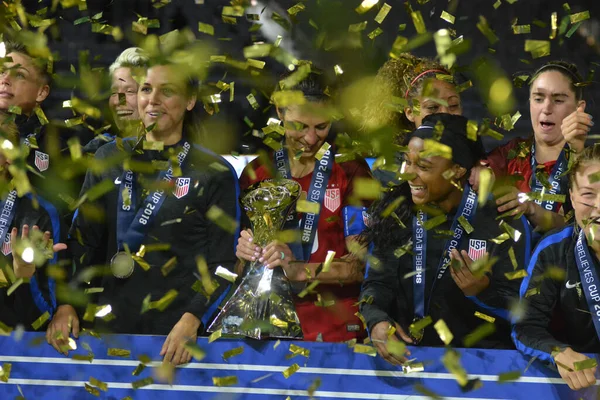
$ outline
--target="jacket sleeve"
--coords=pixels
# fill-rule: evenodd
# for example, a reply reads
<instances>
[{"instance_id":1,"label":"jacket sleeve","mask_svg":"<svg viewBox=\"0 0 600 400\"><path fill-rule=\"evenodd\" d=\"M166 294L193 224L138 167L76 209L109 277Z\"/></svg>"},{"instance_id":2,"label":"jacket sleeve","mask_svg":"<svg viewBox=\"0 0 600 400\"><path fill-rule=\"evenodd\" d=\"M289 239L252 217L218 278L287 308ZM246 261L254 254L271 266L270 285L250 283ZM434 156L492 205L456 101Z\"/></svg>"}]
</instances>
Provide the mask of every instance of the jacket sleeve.
<instances>
[{"instance_id":1,"label":"jacket sleeve","mask_svg":"<svg viewBox=\"0 0 600 400\"><path fill-rule=\"evenodd\" d=\"M209 272L213 275L217 267L221 266L233 272L236 260L235 253L235 242L239 236L240 208L238 204L239 188L236 172L232 170L211 174L204 190L204 196L207 196L205 204L206 209L202 211L205 215L212 206L216 206L222 210L230 220L235 221L237 225L233 232L222 228L214 222L203 216L202 220L207 224L207 242L202 248L206 249L204 257L208 265ZM208 299L198 292L192 299L186 311L192 313L205 324L208 322L207 303L217 303L222 300L222 296L212 296ZM227 294L228 281L218 278L221 289L215 294Z\"/></svg>"},{"instance_id":2,"label":"jacket sleeve","mask_svg":"<svg viewBox=\"0 0 600 400\"><path fill-rule=\"evenodd\" d=\"M378 322L387 321L393 323L392 315L395 315L397 301L397 297L402 289L399 283L398 268L398 264L399 260L393 255L393 251L389 250L382 250L375 248L372 253L380 262L376 265L368 263L360 295L360 311L366 322L369 332Z\"/></svg>"},{"instance_id":3,"label":"jacket sleeve","mask_svg":"<svg viewBox=\"0 0 600 400\"><path fill-rule=\"evenodd\" d=\"M554 310L559 298L561 284L548 277L543 277L548 267L557 264L551 261L558 259L551 255L552 248L547 248L535 252L528 268L529 277L524 279L520 292L522 305L526 308L523 317L513 325L512 338L518 350L529 356L536 356L543 361L555 363L551 354L554 348L563 348L567 345L555 339L548 330ZM535 294L536 289L540 292Z\"/></svg>"}]
</instances>

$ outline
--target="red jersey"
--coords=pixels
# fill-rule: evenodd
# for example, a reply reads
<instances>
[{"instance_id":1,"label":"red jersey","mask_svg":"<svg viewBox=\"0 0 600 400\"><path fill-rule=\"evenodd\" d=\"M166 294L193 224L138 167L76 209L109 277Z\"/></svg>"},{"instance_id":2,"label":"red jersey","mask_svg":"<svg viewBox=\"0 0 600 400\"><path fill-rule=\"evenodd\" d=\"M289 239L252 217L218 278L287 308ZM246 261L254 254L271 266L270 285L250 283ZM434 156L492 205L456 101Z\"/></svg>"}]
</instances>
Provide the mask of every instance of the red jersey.
<instances>
[{"instance_id":1,"label":"red jersey","mask_svg":"<svg viewBox=\"0 0 600 400\"><path fill-rule=\"evenodd\" d=\"M500 177L520 175L524 178L516 182L516 187L522 192L531 192L530 184L533 173L531 166L531 157L530 152L532 143L532 139L515 138L506 144L495 149L489 153L486 160L493 171L496 177ZM545 171L549 176L556 163L556 160L537 165L539 166L543 165Z\"/></svg>"},{"instance_id":2,"label":"red jersey","mask_svg":"<svg viewBox=\"0 0 600 400\"><path fill-rule=\"evenodd\" d=\"M361 284L349 285L331 285L319 284L315 290L321 295L322 303L318 304L316 295L308 295L303 298L295 297L295 304L303 332L304 340L313 341L320 339L329 342L336 342L364 338L366 333L360 319L354 315L358 310L357 304ZM317 230L308 263L323 263L329 250L336 252L336 259L348 254L345 241L347 230L343 211L345 207L352 207L348 202L353 191L353 180L357 177L372 177L367 163L362 158L338 164L334 163L320 210ZM240 179L240 187L242 191L255 183L272 177L268 170L257 158L245 168ZM300 178L292 178L301 185L304 198L309 189L312 178L312 173ZM250 179L248 170L254 170L256 179ZM330 299L335 301L332 305Z\"/></svg>"}]
</instances>

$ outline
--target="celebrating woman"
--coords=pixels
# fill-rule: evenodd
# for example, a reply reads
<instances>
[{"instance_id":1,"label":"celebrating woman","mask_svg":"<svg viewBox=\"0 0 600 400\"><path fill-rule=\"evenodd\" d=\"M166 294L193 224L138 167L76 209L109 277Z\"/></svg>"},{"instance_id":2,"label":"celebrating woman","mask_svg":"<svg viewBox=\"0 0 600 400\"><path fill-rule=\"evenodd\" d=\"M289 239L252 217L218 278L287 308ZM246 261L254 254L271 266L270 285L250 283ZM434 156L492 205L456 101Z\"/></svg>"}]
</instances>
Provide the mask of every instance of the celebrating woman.
<instances>
[{"instance_id":1,"label":"celebrating woman","mask_svg":"<svg viewBox=\"0 0 600 400\"><path fill-rule=\"evenodd\" d=\"M140 85L137 99L139 115L147 131L140 137L107 144L99 149L95 156L100 162L118 158L123 151L128 159L121 165L109 167L100 172L88 170L82 192L82 203L72 228L72 236L80 237L86 252L82 267L110 264L110 273L102 275L98 305L111 305L111 318L95 321L99 327L118 333L157 334L168 335L160 353L166 361L175 364L188 362L192 356L184 349L184 341L194 340L228 284L219 278L219 286L207 300L203 285L196 289L195 283L213 278L196 276L197 265L207 265L210 276L219 265L232 270L235 259L233 253L235 232L223 230L212 215L221 213L221 218L233 220L239 218L237 177L229 164L221 158L189 142L183 117L196 105L196 89L186 73L182 73L178 64L156 64L148 69ZM76 337L79 329L79 320L72 306L60 306L47 332L47 340L58 350L61 338L67 338L71 329ZM102 182L114 182L114 188L98 198L89 194Z\"/></svg>"},{"instance_id":2,"label":"celebrating woman","mask_svg":"<svg viewBox=\"0 0 600 400\"><path fill-rule=\"evenodd\" d=\"M315 294L295 298L295 304L305 340L342 341L364 336L364 329L356 314L358 310L356 304L365 264L350 252L357 236L365 228L363 213L367 207L355 205L358 198L351 203L354 178L370 178L369 166L361 159L339 163L335 162L333 149L328 149L325 142L331 127L331 120L328 112L330 101L326 93L327 86L319 75L312 73L292 88L303 93L305 103L276 108L280 118L283 122L285 131L284 147L272 155L272 165L262 165L258 158L245 168L240 181L242 190L254 183L271 177L270 171L275 167L283 177L297 181L308 199L319 204L319 211L315 213L308 212L297 215L291 228L301 228L302 245L274 242L261 249L253 243L251 230L242 231L237 247L237 255L240 259L249 261L260 260L272 268L281 267L290 281L308 284L312 280L320 281ZM323 271L323 264L329 251L334 251L336 259L331 265L329 271Z\"/></svg>"},{"instance_id":3,"label":"celebrating woman","mask_svg":"<svg viewBox=\"0 0 600 400\"><path fill-rule=\"evenodd\" d=\"M396 59L391 59L385 62L378 72L373 83L365 111L361 118L364 128L372 131L384 127L392 129L397 136L396 143L401 143L405 135L413 131L421 125L423 118L430 114L443 113L462 115L462 109L460 97L450 71L438 63L430 59L417 57L407 53L403 53ZM394 180L394 173L386 169L376 169L373 174L384 183ZM388 149L382 148L381 153L385 155Z\"/></svg>"},{"instance_id":4,"label":"celebrating woman","mask_svg":"<svg viewBox=\"0 0 600 400\"><path fill-rule=\"evenodd\" d=\"M530 231L526 219L496 221L497 212L487 201L478 202L478 197L468 183L469 170L478 163L483 151L480 140L474 141L467 138L467 118L446 114L438 114L425 117L422 126L405 139L409 149L405 156L404 174L409 175L408 182L396 187L373 211L369 238L374 244L373 255L380 261L368 267L361 294L361 312L367 323L371 338L381 356L391 363L398 364L405 361L405 355L390 350L388 342L401 340L407 343L429 346L453 345L462 346L466 337L485 321L478 317L495 320L496 332L477 342L478 347L511 347L507 308L510 301L518 295L519 280L510 280L506 274L526 265L529 257ZM438 141L435 127L438 122L445 126ZM506 256L512 247L515 256L513 260ZM448 329L442 329L437 322L443 319ZM391 216L390 209L396 209L395 217Z\"/></svg>"},{"instance_id":5,"label":"celebrating woman","mask_svg":"<svg viewBox=\"0 0 600 400\"><path fill-rule=\"evenodd\" d=\"M575 216L575 222L551 233L542 239L532 255L527 277L523 280L520 295L525 304L525 315L514 324L513 337L518 350L555 366L562 377L571 389L578 390L595 384L596 362L587 367L580 365L590 358L584 353L600 353L600 325L598 314L600 307L600 297L598 293L600 245L600 181L596 178L600 173L600 146L595 145L585 149L577 158L569 171L570 197ZM551 273L551 269L559 270Z\"/></svg>"},{"instance_id":6,"label":"celebrating woman","mask_svg":"<svg viewBox=\"0 0 600 400\"><path fill-rule=\"evenodd\" d=\"M566 195L568 183L566 176L569 158L583 150L587 134L593 125L592 116L585 113L586 102L583 98L583 89L578 85L584 82L575 65L560 61L554 61L545 64L532 75L530 82L530 107L531 121L534 133L533 137L525 139L517 138L507 144L492 151L487 158L487 162L498 179L510 176L523 176L522 180L504 186L508 192L497 199L498 211L502 213L512 210L516 214L523 213L534 226L546 231L554 227L564 226L564 220L565 208L562 202L556 199L555 195ZM518 196L520 192L537 194L537 198L525 200ZM538 195L543 192L548 196Z\"/></svg>"}]
</instances>

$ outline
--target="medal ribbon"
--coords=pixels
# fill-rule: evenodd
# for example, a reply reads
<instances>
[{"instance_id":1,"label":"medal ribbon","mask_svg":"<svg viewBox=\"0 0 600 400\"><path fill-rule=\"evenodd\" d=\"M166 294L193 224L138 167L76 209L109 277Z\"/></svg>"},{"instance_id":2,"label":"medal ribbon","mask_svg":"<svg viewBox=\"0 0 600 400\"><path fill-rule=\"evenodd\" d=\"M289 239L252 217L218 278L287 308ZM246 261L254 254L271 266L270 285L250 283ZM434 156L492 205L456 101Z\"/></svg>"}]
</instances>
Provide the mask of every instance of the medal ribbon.
<instances>
[{"instance_id":1,"label":"medal ribbon","mask_svg":"<svg viewBox=\"0 0 600 400\"><path fill-rule=\"evenodd\" d=\"M596 269L596 265L590 253L585 234L583 229L581 229L576 244L575 253L576 263L588 306L596 332L598 338L600 339L600 296L599 289L600 281Z\"/></svg>"},{"instance_id":2,"label":"medal ribbon","mask_svg":"<svg viewBox=\"0 0 600 400\"><path fill-rule=\"evenodd\" d=\"M567 151L568 153L568 145L565 146L559 155L549 177L548 177L551 188L546 192L549 194L565 194L567 185L566 178L563 174L566 170L568 166ZM540 193L544 190L544 185L536 178L537 162L535 155L535 140L532 144L530 154L530 158L532 174L530 187L532 191ZM557 212L561 208L561 203L545 200L535 200L536 203L540 205L545 209L550 211Z\"/></svg>"}]
</instances>

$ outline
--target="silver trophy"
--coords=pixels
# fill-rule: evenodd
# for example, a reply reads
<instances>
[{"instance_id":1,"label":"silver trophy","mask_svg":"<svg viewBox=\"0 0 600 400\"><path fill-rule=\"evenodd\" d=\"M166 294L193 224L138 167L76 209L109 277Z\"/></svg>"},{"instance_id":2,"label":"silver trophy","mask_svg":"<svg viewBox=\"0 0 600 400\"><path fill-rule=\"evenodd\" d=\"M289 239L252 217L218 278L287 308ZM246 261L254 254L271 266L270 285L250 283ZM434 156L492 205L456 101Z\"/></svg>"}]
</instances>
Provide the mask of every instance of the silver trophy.
<instances>
[{"instance_id":1,"label":"silver trophy","mask_svg":"<svg viewBox=\"0 0 600 400\"><path fill-rule=\"evenodd\" d=\"M239 335L256 339L273 338L287 338L302 339L302 332L295 308L290 284L281 268L269 269L257 260L249 265L240 284L211 325L208 330L213 332L220 329L223 335ZM241 203L251 222L255 243L262 248L274 240L283 226L290 211L295 212L294 205L299 197L302 188L297 182L287 179L261 181L249 187L242 196Z\"/></svg>"}]
</instances>

